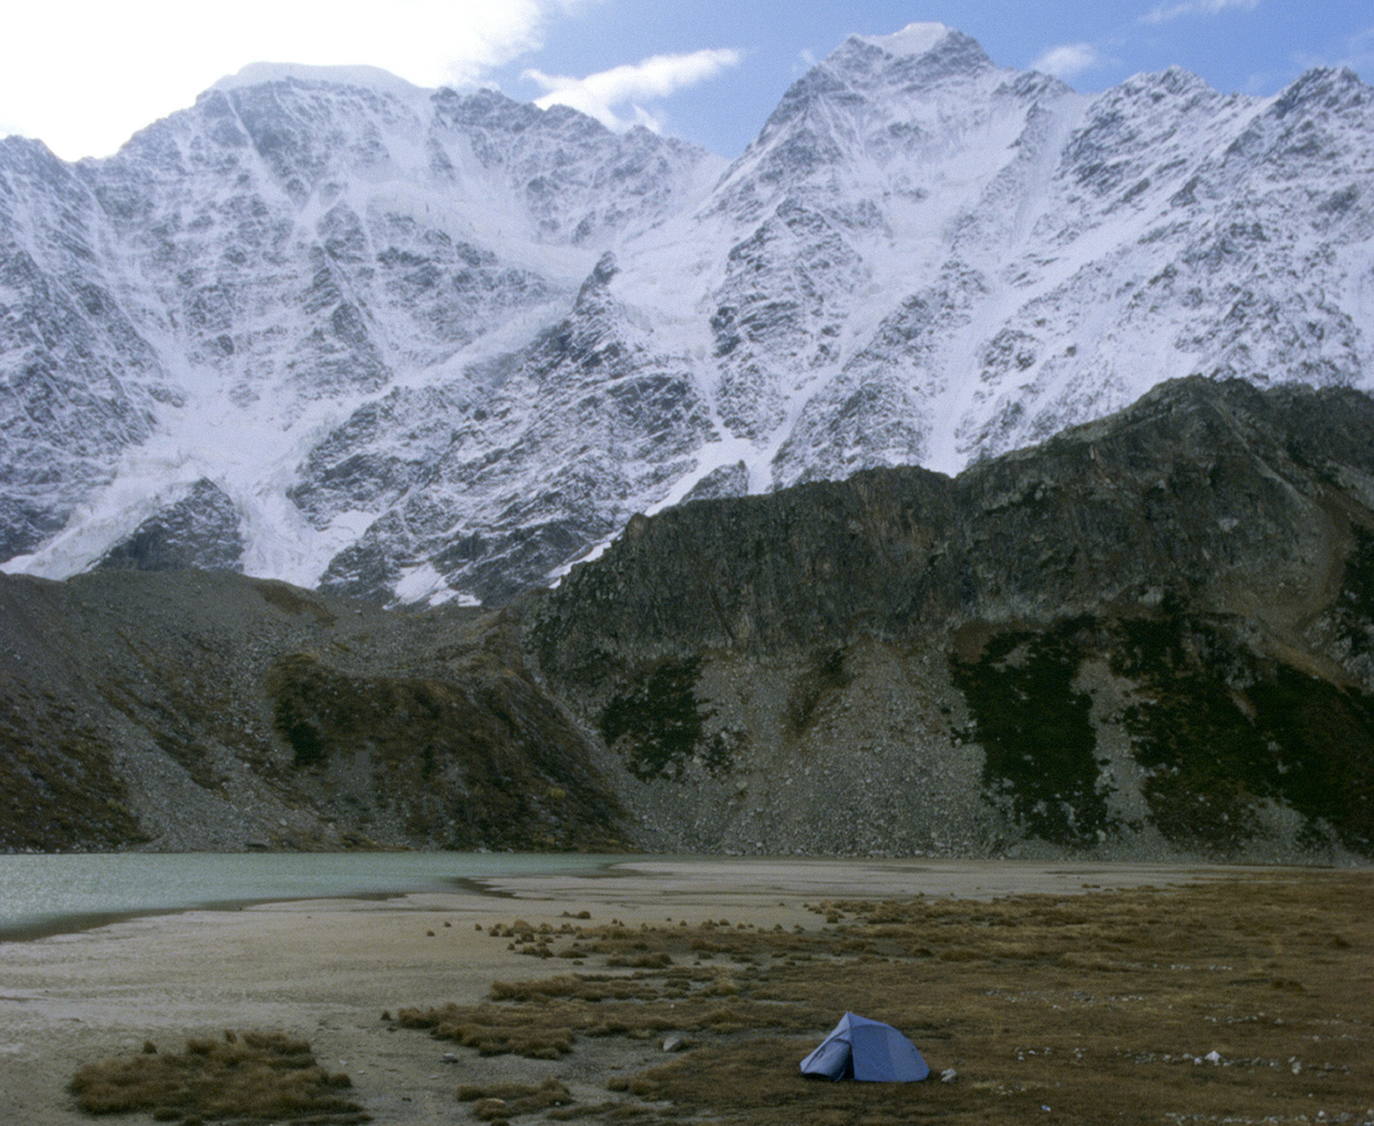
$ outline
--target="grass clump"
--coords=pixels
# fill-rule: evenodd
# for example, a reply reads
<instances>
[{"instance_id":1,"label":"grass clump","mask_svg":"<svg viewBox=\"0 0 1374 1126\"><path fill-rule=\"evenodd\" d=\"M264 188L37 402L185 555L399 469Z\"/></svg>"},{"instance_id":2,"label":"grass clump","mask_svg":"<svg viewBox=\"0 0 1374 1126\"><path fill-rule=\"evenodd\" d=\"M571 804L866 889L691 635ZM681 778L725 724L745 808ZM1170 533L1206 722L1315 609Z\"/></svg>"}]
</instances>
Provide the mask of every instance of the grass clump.
<instances>
[{"instance_id":1,"label":"grass clump","mask_svg":"<svg viewBox=\"0 0 1374 1126\"><path fill-rule=\"evenodd\" d=\"M149 1042L136 1054L102 1060L79 1068L68 1086L80 1109L91 1114L146 1112L157 1121L256 1121L309 1119L312 1123L349 1124L371 1121L345 1093L352 1085L348 1075L328 1072L317 1064L308 1042L274 1031L227 1031L222 1038L191 1039L181 1053L160 1052Z\"/></svg>"},{"instance_id":2,"label":"grass clump","mask_svg":"<svg viewBox=\"0 0 1374 1126\"><path fill-rule=\"evenodd\" d=\"M697 927L665 927L631 930L619 925L577 929L574 936L586 956L600 955L607 966L633 972L563 974L543 979L493 982L486 1004L398 1009L395 1022L400 1027L428 1031L432 1037L475 1049L482 1055L514 1054L536 1059L556 1059L572 1051L578 1038L624 1037L644 1042L666 1032L731 1032L753 1027L784 1028L807 1027L814 1015L771 1005L765 1013L740 1008L737 1001L748 998L755 979L748 946L752 931L726 930L711 922ZM707 935L721 935L720 951L740 965L678 965L703 944ZM796 950L807 941L802 936L779 933L769 937L780 949ZM517 922L508 926L494 926L489 933L496 937L534 930Z\"/></svg>"},{"instance_id":3,"label":"grass clump","mask_svg":"<svg viewBox=\"0 0 1374 1126\"><path fill-rule=\"evenodd\" d=\"M397 1024L403 1028L428 1030L433 1038L475 1049L483 1056L513 1054L535 1059L556 1059L572 1050L573 1032L559 1023L532 1022L518 1011L492 1005L466 1006L448 1005L427 1009L403 1008L397 1013Z\"/></svg>"},{"instance_id":4,"label":"grass clump","mask_svg":"<svg viewBox=\"0 0 1374 1126\"><path fill-rule=\"evenodd\" d=\"M506 1083L479 1085L463 1085L458 1088L457 1097L460 1102L471 1102L473 1115L482 1121L496 1121L570 1105L575 1101L567 1087L556 1079L550 1078L537 1085Z\"/></svg>"}]
</instances>

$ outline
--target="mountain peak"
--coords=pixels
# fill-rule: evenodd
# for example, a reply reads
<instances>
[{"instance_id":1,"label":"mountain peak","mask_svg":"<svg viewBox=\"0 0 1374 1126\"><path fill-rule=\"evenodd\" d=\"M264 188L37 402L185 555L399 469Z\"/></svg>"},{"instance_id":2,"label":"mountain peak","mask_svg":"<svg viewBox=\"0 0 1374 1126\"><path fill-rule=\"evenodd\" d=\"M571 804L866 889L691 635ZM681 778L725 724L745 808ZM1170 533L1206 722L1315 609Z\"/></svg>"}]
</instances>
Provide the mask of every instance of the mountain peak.
<instances>
[{"instance_id":1,"label":"mountain peak","mask_svg":"<svg viewBox=\"0 0 1374 1126\"><path fill-rule=\"evenodd\" d=\"M0 326L0 567L64 575L107 557L147 562L198 515L195 559L386 601L463 595L501 602L605 542L634 511L657 511L703 491L755 491L907 462L953 471L1116 409L1165 377L1187 374L1374 388L1366 248L1374 222L1374 92L1347 70L1314 70L1276 99L1223 94L1176 67L1082 96L1047 75L997 66L971 37L941 24L917 23L888 35L851 37L793 83L753 143L728 169L691 146L641 130L618 134L569 106L542 109L491 90L420 90L378 69L252 65L112 158L69 167L29 141L0 144L0 270L10 315Z\"/></svg>"},{"instance_id":2,"label":"mountain peak","mask_svg":"<svg viewBox=\"0 0 1374 1126\"><path fill-rule=\"evenodd\" d=\"M1206 80L1197 74L1176 64L1147 76L1154 83L1176 93L1201 89L1210 90L1213 89Z\"/></svg>"},{"instance_id":3,"label":"mountain peak","mask_svg":"<svg viewBox=\"0 0 1374 1126\"><path fill-rule=\"evenodd\" d=\"M393 93L405 94L418 92L422 89L382 68L364 65L348 65L336 66L267 62L261 61L248 64L234 74L222 77L210 89L224 91L286 80L387 90Z\"/></svg>"},{"instance_id":4,"label":"mountain peak","mask_svg":"<svg viewBox=\"0 0 1374 1126\"><path fill-rule=\"evenodd\" d=\"M1343 67L1318 67L1306 71L1281 91L1275 103L1275 109L1280 117L1301 107L1307 107L1329 113L1348 105L1367 105L1373 91L1351 68Z\"/></svg>"},{"instance_id":5,"label":"mountain peak","mask_svg":"<svg viewBox=\"0 0 1374 1126\"><path fill-rule=\"evenodd\" d=\"M983 72L994 64L977 41L942 23L912 23L889 35L868 36L852 35L825 61L853 79L876 78L881 82L923 85Z\"/></svg>"},{"instance_id":6,"label":"mountain peak","mask_svg":"<svg viewBox=\"0 0 1374 1126\"><path fill-rule=\"evenodd\" d=\"M928 53L946 39L954 29L937 22L913 22L896 32L886 35L853 37L861 42L878 48L889 54L901 56L918 56Z\"/></svg>"}]
</instances>

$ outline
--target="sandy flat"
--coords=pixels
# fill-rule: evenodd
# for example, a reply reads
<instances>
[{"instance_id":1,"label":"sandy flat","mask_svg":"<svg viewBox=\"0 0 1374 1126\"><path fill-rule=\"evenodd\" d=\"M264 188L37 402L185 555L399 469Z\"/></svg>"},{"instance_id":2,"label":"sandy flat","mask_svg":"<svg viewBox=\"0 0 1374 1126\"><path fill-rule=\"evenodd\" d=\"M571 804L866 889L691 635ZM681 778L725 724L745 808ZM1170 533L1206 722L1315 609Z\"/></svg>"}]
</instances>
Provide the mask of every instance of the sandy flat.
<instances>
[{"instance_id":1,"label":"sandy flat","mask_svg":"<svg viewBox=\"0 0 1374 1126\"><path fill-rule=\"evenodd\" d=\"M279 1028L310 1040L324 1066L351 1074L358 1098L380 1123L428 1123L465 1118L453 1098L456 1084L469 1081L474 1061L443 1062L446 1047L414 1031L389 1032L379 1014L405 1006L480 1000L493 980L567 973L567 963L519 956L484 932L494 922L523 918L535 925L587 910L595 921L729 920L814 928L819 920L803 904L827 898L888 898L917 894L992 897L1018 892L1077 893L1088 889L1188 882L1238 869L1150 865L725 858L693 860L630 860L599 875L521 876L482 880L485 891L414 895L388 900L315 900L149 917L32 941L0 943L0 1122L39 1126L95 1121L76 1110L64 1088L73 1071L85 1062L138 1049L146 1039L175 1050L188 1038L231 1028ZM553 1073L591 1093L603 1089L607 1066L641 1066L640 1060L593 1060L580 1050L566 1060L544 1064L508 1057L481 1066L536 1080Z\"/></svg>"}]
</instances>

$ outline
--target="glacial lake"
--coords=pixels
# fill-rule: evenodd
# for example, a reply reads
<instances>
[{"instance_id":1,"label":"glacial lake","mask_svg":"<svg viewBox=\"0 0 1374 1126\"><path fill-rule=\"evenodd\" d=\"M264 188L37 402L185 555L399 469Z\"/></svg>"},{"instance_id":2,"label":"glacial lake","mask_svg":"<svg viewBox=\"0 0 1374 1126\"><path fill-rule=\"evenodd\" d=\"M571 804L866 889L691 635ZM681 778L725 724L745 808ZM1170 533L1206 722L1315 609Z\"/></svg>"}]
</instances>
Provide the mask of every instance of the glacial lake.
<instances>
[{"instance_id":1,"label":"glacial lake","mask_svg":"<svg viewBox=\"0 0 1374 1126\"><path fill-rule=\"evenodd\" d=\"M430 853L317 853L177 854L139 853L0 855L0 942L80 929L130 916L202 908L234 909L258 901L400 895L409 893L454 890L468 880L496 876L595 872L628 857L606 855L438 852Z\"/></svg>"}]
</instances>

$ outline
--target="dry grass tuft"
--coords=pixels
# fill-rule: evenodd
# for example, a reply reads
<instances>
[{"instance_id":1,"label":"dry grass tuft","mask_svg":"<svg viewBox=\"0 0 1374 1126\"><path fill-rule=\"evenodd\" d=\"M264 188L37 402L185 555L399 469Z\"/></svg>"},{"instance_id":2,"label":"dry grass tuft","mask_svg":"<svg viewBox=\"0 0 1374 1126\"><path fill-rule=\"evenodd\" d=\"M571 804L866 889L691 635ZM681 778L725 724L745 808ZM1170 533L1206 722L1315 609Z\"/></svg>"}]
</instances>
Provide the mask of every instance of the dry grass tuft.
<instances>
[{"instance_id":1,"label":"dry grass tuft","mask_svg":"<svg viewBox=\"0 0 1374 1126\"><path fill-rule=\"evenodd\" d=\"M509 1083L482 1086L466 1085L458 1087L457 1096L459 1101L473 1103L472 1114L483 1121L497 1121L519 1115L535 1113L553 1108L569 1106L574 1100L568 1088L556 1079L551 1078L538 1085L530 1085Z\"/></svg>"},{"instance_id":2,"label":"dry grass tuft","mask_svg":"<svg viewBox=\"0 0 1374 1126\"><path fill-rule=\"evenodd\" d=\"M553 1059L572 1051L577 1037L625 1037L643 1041L665 1032L702 1031L721 1033L760 1028L784 1029L810 1027L818 1018L814 1013L793 1007L741 1008L736 1002L748 992L752 978L739 978L726 969L669 966L656 971L642 971L622 976L600 974L568 975L523 982L494 982L490 992L493 1003L465 1006L450 1004L436 1008L398 1010L397 1023L400 1027L428 1030L433 1037L477 1049L482 1055L515 1054L537 1059Z\"/></svg>"},{"instance_id":3,"label":"dry grass tuft","mask_svg":"<svg viewBox=\"0 0 1374 1126\"><path fill-rule=\"evenodd\" d=\"M279 1032L226 1032L223 1038L191 1039L182 1053L159 1052L149 1041L138 1054L108 1059L81 1067L68 1085L82 1111L94 1114L148 1112L157 1121L258 1120L307 1119L314 1124L352 1124L370 1120L351 1099L339 1093L352 1086L347 1074L329 1074L317 1064L308 1043Z\"/></svg>"},{"instance_id":4,"label":"dry grass tuft","mask_svg":"<svg viewBox=\"0 0 1374 1126\"><path fill-rule=\"evenodd\" d=\"M572 1050L574 1035L562 1022L537 1022L526 1019L526 1015L518 1010L494 1005L464 1006L451 1004L427 1010L400 1009L396 1022L400 1027L428 1030L433 1037L474 1049L484 1056L514 1054L533 1059L556 1059Z\"/></svg>"}]
</instances>

